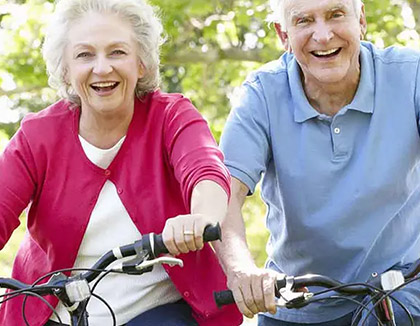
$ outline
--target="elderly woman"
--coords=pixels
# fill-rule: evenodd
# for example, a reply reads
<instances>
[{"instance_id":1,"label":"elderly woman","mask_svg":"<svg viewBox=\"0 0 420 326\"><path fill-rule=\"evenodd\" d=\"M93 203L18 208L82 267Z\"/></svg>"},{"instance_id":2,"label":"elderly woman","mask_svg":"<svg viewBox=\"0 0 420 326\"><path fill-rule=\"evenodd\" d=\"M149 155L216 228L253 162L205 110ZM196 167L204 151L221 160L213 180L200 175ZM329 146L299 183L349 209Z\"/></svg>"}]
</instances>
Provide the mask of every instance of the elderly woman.
<instances>
[{"instance_id":1,"label":"elderly woman","mask_svg":"<svg viewBox=\"0 0 420 326\"><path fill-rule=\"evenodd\" d=\"M159 51L162 27L152 8L142 0L60 0L45 38L44 53L51 86L57 88L63 99L37 114L28 115L0 158L0 249L4 246L19 222L19 214L31 203L28 215L28 231L14 262L13 277L30 284L46 273L67 267L90 267L108 249L138 240L142 233L163 232L164 242L173 255L183 254L184 268L161 267L140 276L117 274L107 276L98 286L95 292L105 298L115 312L118 325L240 325L241 317L237 310L228 309L218 310L212 300L212 291L226 287L225 277L211 248L203 243L202 236L205 225L221 221L225 215L230 187L229 175L223 164L221 155L205 121L188 99L178 94L166 94L159 91ZM28 298L25 310L30 326L59 325L48 307L36 298ZM22 300L18 298L1 305L0 321L1 326L16 326L27 325L22 316ZM102 303L92 300L88 307L90 325L111 325L110 313ZM49 298L64 324L70 324L65 308L53 298Z\"/></svg>"}]
</instances>

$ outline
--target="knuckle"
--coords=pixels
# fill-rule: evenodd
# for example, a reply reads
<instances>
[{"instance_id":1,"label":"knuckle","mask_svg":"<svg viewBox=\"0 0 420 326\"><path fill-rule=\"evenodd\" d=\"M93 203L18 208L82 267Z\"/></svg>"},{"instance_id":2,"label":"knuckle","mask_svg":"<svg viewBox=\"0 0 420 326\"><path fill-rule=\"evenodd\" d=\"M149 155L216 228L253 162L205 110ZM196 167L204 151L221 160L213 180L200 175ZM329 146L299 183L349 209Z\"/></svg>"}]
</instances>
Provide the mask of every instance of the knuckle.
<instances>
[{"instance_id":1,"label":"knuckle","mask_svg":"<svg viewBox=\"0 0 420 326\"><path fill-rule=\"evenodd\" d=\"M254 306L255 306L254 300L250 298L246 298L245 301L244 301L247 307L250 308Z\"/></svg>"},{"instance_id":2,"label":"knuckle","mask_svg":"<svg viewBox=\"0 0 420 326\"><path fill-rule=\"evenodd\" d=\"M251 279L251 281L254 287L260 287L262 282L262 279L260 275L253 275Z\"/></svg>"},{"instance_id":3,"label":"knuckle","mask_svg":"<svg viewBox=\"0 0 420 326\"><path fill-rule=\"evenodd\" d=\"M178 247L180 251L180 252L184 253L188 252L188 250L187 246L182 245L178 245Z\"/></svg>"}]
</instances>

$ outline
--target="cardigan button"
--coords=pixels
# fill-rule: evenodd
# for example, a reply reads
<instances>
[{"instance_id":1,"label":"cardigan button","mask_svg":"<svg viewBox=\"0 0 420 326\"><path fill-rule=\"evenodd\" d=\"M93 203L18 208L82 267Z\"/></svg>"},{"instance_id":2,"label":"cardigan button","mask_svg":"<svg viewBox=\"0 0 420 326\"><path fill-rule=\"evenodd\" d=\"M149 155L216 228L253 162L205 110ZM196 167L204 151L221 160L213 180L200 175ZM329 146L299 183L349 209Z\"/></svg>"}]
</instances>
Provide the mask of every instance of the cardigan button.
<instances>
[{"instance_id":1,"label":"cardigan button","mask_svg":"<svg viewBox=\"0 0 420 326\"><path fill-rule=\"evenodd\" d=\"M118 194L122 194L123 190L120 188L117 189Z\"/></svg>"},{"instance_id":2,"label":"cardigan button","mask_svg":"<svg viewBox=\"0 0 420 326\"><path fill-rule=\"evenodd\" d=\"M191 294L187 291L186 291L183 293L184 297L189 297L190 295Z\"/></svg>"},{"instance_id":3,"label":"cardigan button","mask_svg":"<svg viewBox=\"0 0 420 326\"><path fill-rule=\"evenodd\" d=\"M107 169L107 171L106 169L104 174L106 175L104 176L110 176L111 172L111 171Z\"/></svg>"},{"instance_id":4,"label":"cardigan button","mask_svg":"<svg viewBox=\"0 0 420 326\"><path fill-rule=\"evenodd\" d=\"M205 317L207 317L207 319L210 315L211 314L207 311L205 311L205 315L204 313Z\"/></svg>"}]
</instances>

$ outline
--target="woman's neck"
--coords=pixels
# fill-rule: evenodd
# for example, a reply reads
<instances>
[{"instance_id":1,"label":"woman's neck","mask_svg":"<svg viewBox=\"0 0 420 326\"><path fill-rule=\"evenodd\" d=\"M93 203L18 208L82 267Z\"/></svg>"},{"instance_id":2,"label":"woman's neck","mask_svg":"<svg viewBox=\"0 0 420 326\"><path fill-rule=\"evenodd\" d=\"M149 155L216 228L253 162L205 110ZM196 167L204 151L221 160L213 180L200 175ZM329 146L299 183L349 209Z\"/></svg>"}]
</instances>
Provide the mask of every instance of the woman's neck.
<instances>
[{"instance_id":1,"label":"woman's neck","mask_svg":"<svg viewBox=\"0 0 420 326\"><path fill-rule=\"evenodd\" d=\"M108 115L108 116L92 114L89 110L84 111L82 107L79 125L79 135L96 147L103 149L108 149L114 146L120 139L126 135L133 115L133 109L128 115L127 111L120 115Z\"/></svg>"}]
</instances>

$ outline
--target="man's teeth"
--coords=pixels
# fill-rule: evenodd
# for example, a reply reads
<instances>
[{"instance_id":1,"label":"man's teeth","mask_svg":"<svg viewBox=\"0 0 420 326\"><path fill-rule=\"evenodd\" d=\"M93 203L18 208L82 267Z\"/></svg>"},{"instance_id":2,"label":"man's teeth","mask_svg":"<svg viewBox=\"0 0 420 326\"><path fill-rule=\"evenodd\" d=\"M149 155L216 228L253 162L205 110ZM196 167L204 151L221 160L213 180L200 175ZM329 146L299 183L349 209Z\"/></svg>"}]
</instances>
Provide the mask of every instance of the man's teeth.
<instances>
[{"instance_id":1,"label":"man's teeth","mask_svg":"<svg viewBox=\"0 0 420 326\"><path fill-rule=\"evenodd\" d=\"M90 86L97 87L111 87L116 85L116 82L101 82L99 83L94 83Z\"/></svg>"},{"instance_id":2,"label":"man's teeth","mask_svg":"<svg viewBox=\"0 0 420 326\"><path fill-rule=\"evenodd\" d=\"M312 52L316 55L321 56L329 55L339 50L339 48L334 48L334 49L323 51L316 51Z\"/></svg>"}]
</instances>

